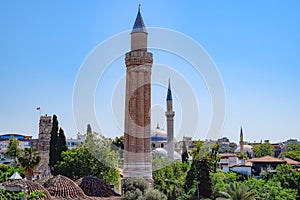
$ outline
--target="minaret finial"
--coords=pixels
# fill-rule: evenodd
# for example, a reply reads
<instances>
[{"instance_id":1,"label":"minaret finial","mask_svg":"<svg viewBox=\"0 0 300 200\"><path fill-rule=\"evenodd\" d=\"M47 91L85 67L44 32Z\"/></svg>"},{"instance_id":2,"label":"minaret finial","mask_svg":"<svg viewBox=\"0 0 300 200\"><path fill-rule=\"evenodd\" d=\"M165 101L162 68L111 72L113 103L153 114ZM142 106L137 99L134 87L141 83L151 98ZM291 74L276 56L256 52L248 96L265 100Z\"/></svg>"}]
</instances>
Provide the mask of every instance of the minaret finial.
<instances>
[{"instance_id":1,"label":"minaret finial","mask_svg":"<svg viewBox=\"0 0 300 200\"><path fill-rule=\"evenodd\" d=\"M139 4L138 7L138 11L137 15L132 31L132 33L140 32L147 33L144 22L143 21L140 10L141 4Z\"/></svg>"},{"instance_id":2,"label":"minaret finial","mask_svg":"<svg viewBox=\"0 0 300 200\"><path fill-rule=\"evenodd\" d=\"M172 100L172 95L170 81L170 77L169 79L168 86L167 99L168 100Z\"/></svg>"}]
</instances>

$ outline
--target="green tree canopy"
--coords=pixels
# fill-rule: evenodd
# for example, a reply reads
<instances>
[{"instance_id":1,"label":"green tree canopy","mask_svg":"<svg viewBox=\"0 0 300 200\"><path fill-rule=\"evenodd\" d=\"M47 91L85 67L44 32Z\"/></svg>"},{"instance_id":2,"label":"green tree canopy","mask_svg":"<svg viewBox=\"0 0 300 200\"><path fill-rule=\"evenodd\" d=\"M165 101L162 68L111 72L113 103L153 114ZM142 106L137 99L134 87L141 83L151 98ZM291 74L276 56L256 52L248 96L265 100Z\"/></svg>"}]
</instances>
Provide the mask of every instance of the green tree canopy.
<instances>
[{"instance_id":1,"label":"green tree canopy","mask_svg":"<svg viewBox=\"0 0 300 200\"><path fill-rule=\"evenodd\" d=\"M282 187L280 182L271 179L267 180L261 179L257 179L252 177L247 180L244 183L248 185L251 190L255 190L259 198L259 199L268 200L296 200L297 192L296 190L292 189L286 189Z\"/></svg>"},{"instance_id":2,"label":"green tree canopy","mask_svg":"<svg viewBox=\"0 0 300 200\"><path fill-rule=\"evenodd\" d=\"M269 155L270 156L274 156L274 146L272 146L269 142L265 142L265 143L259 145L255 145L253 148L254 153L255 157L260 157Z\"/></svg>"},{"instance_id":3,"label":"green tree canopy","mask_svg":"<svg viewBox=\"0 0 300 200\"><path fill-rule=\"evenodd\" d=\"M29 200L44 200L48 197L46 195L43 191L39 190L37 190L33 192L26 196L26 199Z\"/></svg>"},{"instance_id":4,"label":"green tree canopy","mask_svg":"<svg viewBox=\"0 0 300 200\"><path fill-rule=\"evenodd\" d=\"M293 169L291 165L285 164L281 164L276 167L276 174L274 174L273 179L280 182L282 187L285 188L298 189L298 188L300 185L300 173Z\"/></svg>"},{"instance_id":5,"label":"green tree canopy","mask_svg":"<svg viewBox=\"0 0 300 200\"><path fill-rule=\"evenodd\" d=\"M258 196L257 195L255 191L250 189L248 186L242 183L238 182L234 182L227 185L226 186L226 192L223 192L219 194L223 197L216 199L219 200L225 199L228 200L256 200Z\"/></svg>"},{"instance_id":6,"label":"green tree canopy","mask_svg":"<svg viewBox=\"0 0 300 200\"><path fill-rule=\"evenodd\" d=\"M18 159L21 166L24 169L25 173L25 177L29 180L31 180L33 175L33 170L39 165L41 161L41 157L40 157L38 152L36 152L36 149L32 148L25 148L21 153Z\"/></svg>"},{"instance_id":7,"label":"green tree canopy","mask_svg":"<svg viewBox=\"0 0 300 200\"><path fill-rule=\"evenodd\" d=\"M292 186L286 183L286 188L282 186L281 182L290 182L295 178L289 177L283 174L289 174L290 167L288 167L283 170L278 167L279 173L273 174L272 172L271 176L265 176L260 179L257 179L251 176L242 181L238 181L242 179L240 179L238 174L232 172L226 173L219 170L215 173L211 173L213 185L213 194L211 198L214 199L222 197L225 198L223 194L228 192L228 185L231 183L242 184L246 185L251 193L256 193L256 198L266 200L289 200L296 199L297 194L297 190L290 187ZM227 196L227 200L228 199L232 198ZM287 164L283 166L288 166ZM275 177L279 176L280 178Z\"/></svg>"},{"instance_id":8,"label":"green tree canopy","mask_svg":"<svg viewBox=\"0 0 300 200\"><path fill-rule=\"evenodd\" d=\"M212 183L210 174L216 171L217 167L217 163L220 159L217 153L220 145L213 143L214 144L205 143L201 141L197 141L195 144L196 148L192 149L192 155L193 159L190 170L188 172L187 177L186 175L185 191L188 196L193 199L206 198L210 198L213 192L212 187Z\"/></svg>"},{"instance_id":9,"label":"green tree canopy","mask_svg":"<svg viewBox=\"0 0 300 200\"><path fill-rule=\"evenodd\" d=\"M144 179L140 177L136 177L138 178L134 178L126 179L123 185L124 193L124 197L123 195L122 200L167 200L167 197L162 193L157 190L149 189L149 185L147 181Z\"/></svg>"},{"instance_id":10,"label":"green tree canopy","mask_svg":"<svg viewBox=\"0 0 300 200\"><path fill-rule=\"evenodd\" d=\"M12 176L14 172L18 172L23 178L24 176L24 170L20 168L18 167L20 166L14 165L16 166L12 166L5 164L0 164L0 183L7 181L10 176Z\"/></svg>"},{"instance_id":11,"label":"green tree canopy","mask_svg":"<svg viewBox=\"0 0 300 200\"><path fill-rule=\"evenodd\" d=\"M57 173L64 175L74 180L78 179L82 177L91 175L100 178L113 185L117 188L119 187L120 176L119 172L116 167L118 166L119 161L119 157L117 153L111 150L111 140L108 139L96 133L90 133L87 137L84 146L68 150L62 153L62 160L58 162L55 166Z\"/></svg>"},{"instance_id":12,"label":"green tree canopy","mask_svg":"<svg viewBox=\"0 0 300 200\"><path fill-rule=\"evenodd\" d=\"M109 139L98 133L94 132L89 134L88 134L84 143L84 147L89 151L91 155L107 166L115 168L119 166L120 162L120 156L118 152L114 151L112 151L111 147L113 142Z\"/></svg>"},{"instance_id":13,"label":"green tree canopy","mask_svg":"<svg viewBox=\"0 0 300 200\"><path fill-rule=\"evenodd\" d=\"M7 148L7 153L6 151L5 155L11 157L12 159L13 157L15 161L15 163L17 158L20 154L21 150L19 147L19 142L16 138L15 139L12 135L9 140L9 142Z\"/></svg>"},{"instance_id":14,"label":"green tree canopy","mask_svg":"<svg viewBox=\"0 0 300 200\"><path fill-rule=\"evenodd\" d=\"M120 158L123 158L124 142L124 136L119 136L121 137L117 137L113 140L112 141L111 149L117 152L120 156Z\"/></svg>"},{"instance_id":15,"label":"green tree canopy","mask_svg":"<svg viewBox=\"0 0 300 200\"><path fill-rule=\"evenodd\" d=\"M299 162L300 162L300 144L296 142L292 142L286 145L286 151L288 152L283 152L282 154L287 157L295 160ZM282 155L279 156L282 157Z\"/></svg>"},{"instance_id":16,"label":"green tree canopy","mask_svg":"<svg viewBox=\"0 0 300 200\"><path fill-rule=\"evenodd\" d=\"M189 171L190 167L189 163L184 163L176 161L174 162L169 162L168 158L164 158L156 156L155 156L153 160L153 163L165 163L164 167L157 168L157 170L153 171L153 174L154 188L162 192L166 195L169 200L173 200L178 199L178 197L184 194L184 189L186 176L188 171Z\"/></svg>"}]
</instances>

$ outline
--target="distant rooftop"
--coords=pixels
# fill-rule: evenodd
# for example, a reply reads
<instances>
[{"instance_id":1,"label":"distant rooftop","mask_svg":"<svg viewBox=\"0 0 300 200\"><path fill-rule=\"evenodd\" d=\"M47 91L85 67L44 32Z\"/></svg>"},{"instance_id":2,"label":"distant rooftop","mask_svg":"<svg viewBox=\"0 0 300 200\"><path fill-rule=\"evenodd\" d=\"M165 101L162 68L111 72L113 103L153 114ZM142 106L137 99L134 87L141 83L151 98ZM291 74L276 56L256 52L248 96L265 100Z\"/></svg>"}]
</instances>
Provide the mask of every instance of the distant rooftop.
<instances>
[{"instance_id":1,"label":"distant rooftop","mask_svg":"<svg viewBox=\"0 0 300 200\"><path fill-rule=\"evenodd\" d=\"M254 163L260 162L267 163L265 162L275 163L273 162L278 163L283 163L287 162L281 159L270 156L262 156L264 157L254 158L247 160L247 162L253 162L251 163L256 162Z\"/></svg>"}]
</instances>

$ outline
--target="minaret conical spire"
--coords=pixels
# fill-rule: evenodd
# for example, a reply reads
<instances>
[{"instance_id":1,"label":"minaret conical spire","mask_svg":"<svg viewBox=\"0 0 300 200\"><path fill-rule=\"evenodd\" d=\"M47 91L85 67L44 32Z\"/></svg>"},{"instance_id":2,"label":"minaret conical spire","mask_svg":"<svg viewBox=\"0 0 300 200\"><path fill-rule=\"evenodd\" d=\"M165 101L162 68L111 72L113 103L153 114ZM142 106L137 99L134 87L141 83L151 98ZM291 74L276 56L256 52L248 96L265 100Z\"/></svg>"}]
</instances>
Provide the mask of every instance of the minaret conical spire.
<instances>
[{"instance_id":1,"label":"minaret conical spire","mask_svg":"<svg viewBox=\"0 0 300 200\"><path fill-rule=\"evenodd\" d=\"M170 78L168 84L168 89L166 102L167 110L165 113L167 122L167 150L169 159L173 160L174 158L174 120L175 112L173 111L173 107L172 103L173 103L172 99L172 95L170 83Z\"/></svg>"},{"instance_id":2,"label":"minaret conical spire","mask_svg":"<svg viewBox=\"0 0 300 200\"><path fill-rule=\"evenodd\" d=\"M167 99L165 100L169 101L167 100L172 100L172 93L170 83L170 79L169 77L168 90L167 95Z\"/></svg>"},{"instance_id":3,"label":"minaret conical spire","mask_svg":"<svg viewBox=\"0 0 300 200\"><path fill-rule=\"evenodd\" d=\"M243 132L242 127L241 125L240 136L240 143L239 141L240 145L240 153L244 153L244 145Z\"/></svg>"},{"instance_id":4,"label":"minaret conical spire","mask_svg":"<svg viewBox=\"0 0 300 200\"><path fill-rule=\"evenodd\" d=\"M144 22L141 15L140 10L141 5L139 3L138 9L138 13L133 27L132 32L133 33L142 32L146 33L147 32L146 29Z\"/></svg>"}]
</instances>

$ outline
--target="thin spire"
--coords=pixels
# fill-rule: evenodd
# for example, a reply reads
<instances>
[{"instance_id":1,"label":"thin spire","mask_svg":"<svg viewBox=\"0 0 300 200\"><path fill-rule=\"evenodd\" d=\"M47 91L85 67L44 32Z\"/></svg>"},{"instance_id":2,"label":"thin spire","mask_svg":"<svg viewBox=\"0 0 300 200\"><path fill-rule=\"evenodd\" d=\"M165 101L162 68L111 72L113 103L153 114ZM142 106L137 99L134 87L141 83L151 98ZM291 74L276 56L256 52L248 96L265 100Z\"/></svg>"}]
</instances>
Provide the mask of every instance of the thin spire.
<instances>
[{"instance_id":1,"label":"thin spire","mask_svg":"<svg viewBox=\"0 0 300 200\"><path fill-rule=\"evenodd\" d=\"M243 132L242 127L241 125L240 131L240 135L243 135Z\"/></svg>"},{"instance_id":2,"label":"thin spire","mask_svg":"<svg viewBox=\"0 0 300 200\"><path fill-rule=\"evenodd\" d=\"M170 79L169 77L168 90L167 95L167 99L165 100L172 100L172 93L170 83Z\"/></svg>"},{"instance_id":3,"label":"thin spire","mask_svg":"<svg viewBox=\"0 0 300 200\"><path fill-rule=\"evenodd\" d=\"M139 4L138 9L138 13L133 27L132 32L132 33L141 32L145 32L145 33L147 32L146 29L144 22L141 15L140 10L141 4Z\"/></svg>"}]
</instances>

